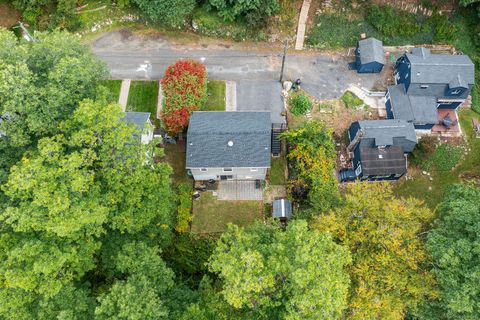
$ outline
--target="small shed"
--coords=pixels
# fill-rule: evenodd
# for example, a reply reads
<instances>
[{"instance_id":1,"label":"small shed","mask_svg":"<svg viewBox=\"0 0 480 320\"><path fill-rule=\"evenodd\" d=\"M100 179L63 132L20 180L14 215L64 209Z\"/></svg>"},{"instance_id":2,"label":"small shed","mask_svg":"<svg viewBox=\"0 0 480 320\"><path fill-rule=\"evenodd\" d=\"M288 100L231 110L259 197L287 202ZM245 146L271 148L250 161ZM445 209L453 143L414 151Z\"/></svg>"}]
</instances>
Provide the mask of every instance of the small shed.
<instances>
[{"instance_id":1,"label":"small shed","mask_svg":"<svg viewBox=\"0 0 480 320\"><path fill-rule=\"evenodd\" d=\"M286 199L278 199L273 201L272 210L272 217L278 219L282 222L284 222L292 217L292 203L290 200Z\"/></svg>"},{"instance_id":2,"label":"small shed","mask_svg":"<svg viewBox=\"0 0 480 320\"><path fill-rule=\"evenodd\" d=\"M364 39L359 41L358 42L355 52L355 68L358 73L380 73L385 63L385 56L383 48L383 43L379 40L371 37L371 38Z\"/></svg>"}]
</instances>

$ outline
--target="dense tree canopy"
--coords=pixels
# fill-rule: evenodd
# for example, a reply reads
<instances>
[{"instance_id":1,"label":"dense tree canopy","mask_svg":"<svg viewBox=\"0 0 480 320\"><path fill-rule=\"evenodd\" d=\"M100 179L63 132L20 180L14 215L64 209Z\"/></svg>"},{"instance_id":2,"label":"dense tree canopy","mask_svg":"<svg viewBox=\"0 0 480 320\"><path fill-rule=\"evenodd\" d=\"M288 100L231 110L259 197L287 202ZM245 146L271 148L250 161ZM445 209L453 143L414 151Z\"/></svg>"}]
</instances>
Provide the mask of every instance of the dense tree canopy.
<instances>
[{"instance_id":1,"label":"dense tree canopy","mask_svg":"<svg viewBox=\"0 0 480 320\"><path fill-rule=\"evenodd\" d=\"M70 116L82 99L95 97L98 83L107 73L105 66L94 57L89 48L80 43L78 37L63 32L43 33L36 33L37 42L18 42L12 32L0 28L0 99L0 116L4 119L0 123L0 130L5 136L0 139L0 182L4 180L9 167L20 158L22 153L37 142L40 138L56 134L59 130L59 123Z\"/></svg>"},{"instance_id":2,"label":"dense tree canopy","mask_svg":"<svg viewBox=\"0 0 480 320\"><path fill-rule=\"evenodd\" d=\"M60 123L57 134L39 140L37 148L25 154L20 162L12 167L8 180L2 188L8 199L6 210L0 211L1 226L0 243L0 275L1 279L0 316L9 318L8 312L25 314L25 319L32 319L44 313L57 316L63 311L55 309L47 310L41 306L51 306L56 300L71 304L64 306L66 314L92 311L92 301L87 284L90 272L100 272L114 285L100 300L99 315L110 315L109 306L129 301L133 304L136 300L118 300L123 293L139 294L145 298L145 304L150 299L156 303L167 288L171 286L173 274L162 261L156 243L164 246L172 227L172 193L169 180L170 169L166 164L145 165L147 155L146 147L135 141L134 128L121 120L123 116L119 106L101 102L84 101L70 118ZM93 285L103 287L108 285L96 280ZM85 303L74 304L77 298Z\"/></svg>"},{"instance_id":3,"label":"dense tree canopy","mask_svg":"<svg viewBox=\"0 0 480 320\"><path fill-rule=\"evenodd\" d=\"M454 185L446 190L446 195L438 210L439 217L435 222L433 230L429 232L427 246L433 257L433 272L436 277L440 291L439 299L431 302L422 318L435 319L480 319L480 206L480 189L472 186L460 185Z\"/></svg>"},{"instance_id":4,"label":"dense tree canopy","mask_svg":"<svg viewBox=\"0 0 480 320\"><path fill-rule=\"evenodd\" d=\"M222 235L210 260L210 270L218 274L223 283L222 294L227 302L236 309L242 309L260 319L333 319L340 318L345 307L349 280L343 268L350 262L350 257L346 250L332 241L329 235L308 230L306 221L291 221L285 231L274 225L266 225L259 223L247 230L231 225L226 233Z\"/></svg>"},{"instance_id":5,"label":"dense tree canopy","mask_svg":"<svg viewBox=\"0 0 480 320\"><path fill-rule=\"evenodd\" d=\"M395 198L389 185L381 183L370 184L366 183L357 183L349 186L345 199L345 203L329 213L318 217L313 224L314 229L331 232L339 243L344 245L351 251L353 262L349 271L352 282L347 313L348 319L403 319L408 309L413 308L425 297L434 294L433 286L434 282L432 275L426 269L429 259L420 235L426 224L432 217L432 213L417 200Z\"/></svg>"},{"instance_id":6,"label":"dense tree canopy","mask_svg":"<svg viewBox=\"0 0 480 320\"><path fill-rule=\"evenodd\" d=\"M132 0L148 18L154 21L159 22L165 25L173 27L182 27L185 25L186 19L192 12L196 5L196 0Z\"/></svg>"},{"instance_id":7,"label":"dense tree canopy","mask_svg":"<svg viewBox=\"0 0 480 320\"><path fill-rule=\"evenodd\" d=\"M241 1L219 0L209 0L210 5L217 9L220 16L227 21L233 21L239 18L245 18L247 22L254 26L259 26L266 23L267 19L275 14L279 11L280 7L278 0L245 0Z\"/></svg>"}]
</instances>

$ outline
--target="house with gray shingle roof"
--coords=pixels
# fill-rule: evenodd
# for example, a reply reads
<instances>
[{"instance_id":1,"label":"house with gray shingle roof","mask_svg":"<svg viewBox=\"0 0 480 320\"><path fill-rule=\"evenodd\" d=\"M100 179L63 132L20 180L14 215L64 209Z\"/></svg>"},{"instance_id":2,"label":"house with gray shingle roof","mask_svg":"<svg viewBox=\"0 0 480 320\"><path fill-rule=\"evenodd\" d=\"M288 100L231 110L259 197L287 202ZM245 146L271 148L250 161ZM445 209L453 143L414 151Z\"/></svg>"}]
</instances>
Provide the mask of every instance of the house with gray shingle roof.
<instances>
[{"instance_id":1,"label":"house with gray shingle roof","mask_svg":"<svg viewBox=\"0 0 480 320\"><path fill-rule=\"evenodd\" d=\"M412 152L416 145L417 141L414 125L408 121L393 119L395 120L368 120L353 122L349 129L348 134L350 142L348 149L353 155L352 160L354 176L362 180L392 180L400 178L407 170L407 155Z\"/></svg>"},{"instance_id":2,"label":"house with gray shingle roof","mask_svg":"<svg viewBox=\"0 0 480 320\"><path fill-rule=\"evenodd\" d=\"M134 126L137 132L134 135L135 139L140 140L142 144L148 144L153 138L153 126L150 119L150 113L146 112L125 112L125 116L121 120Z\"/></svg>"},{"instance_id":3,"label":"house with gray shingle roof","mask_svg":"<svg viewBox=\"0 0 480 320\"><path fill-rule=\"evenodd\" d=\"M358 43L355 52L355 57L356 57L354 65L358 73L380 73L385 63L385 56L383 48L383 44L380 40L373 38L368 38L358 41Z\"/></svg>"},{"instance_id":4,"label":"house with gray shingle roof","mask_svg":"<svg viewBox=\"0 0 480 320\"><path fill-rule=\"evenodd\" d=\"M195 180L264 180L271 161L271 145L272 125L270 112L192 112L187 133L186 154L186 169L190 171Z\"/></svg>"},{"instance_id":5,"label":"house with gray shingle roof","mask_svg":"<svg viewBox=\"0 0 480 320\"><path fill-rule=\"evenodd\" d=\"M395 85L388 88L386 99L387 116L391 119L401 119L414 123L416 129L424 129L429 130L436 124L442 122L438 114L438 109L455 109L466 100L474 84L474 64L467 55L433 54L428 48L414 48L411 53L407 53L398 59L395 66Z\"/></svg>"}]
</instances>

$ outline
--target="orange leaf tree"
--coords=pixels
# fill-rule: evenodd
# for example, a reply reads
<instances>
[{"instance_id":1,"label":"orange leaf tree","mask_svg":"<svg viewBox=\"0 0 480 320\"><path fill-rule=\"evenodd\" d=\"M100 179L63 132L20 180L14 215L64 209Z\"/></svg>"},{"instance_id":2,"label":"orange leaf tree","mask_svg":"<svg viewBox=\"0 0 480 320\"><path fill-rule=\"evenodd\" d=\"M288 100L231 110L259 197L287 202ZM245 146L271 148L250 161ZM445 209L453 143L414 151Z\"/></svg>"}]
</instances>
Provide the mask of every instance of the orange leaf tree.
<instances>
[{"instance_id":1,"label":"orange leaf tree","mask_svg":"<svg viewBox=\"0 0 480 320\"><path fill-rule=\"evenodd\" d=\"M199 110L203 107L207 100L207 75L205 66L202 64L193 60L179 60L166 69L165 75L161 82L164 97L161 117L165 130L171 134L175 135L182 131L188 124L190 114L194 111Z\"/></svg>"}]
</instances>

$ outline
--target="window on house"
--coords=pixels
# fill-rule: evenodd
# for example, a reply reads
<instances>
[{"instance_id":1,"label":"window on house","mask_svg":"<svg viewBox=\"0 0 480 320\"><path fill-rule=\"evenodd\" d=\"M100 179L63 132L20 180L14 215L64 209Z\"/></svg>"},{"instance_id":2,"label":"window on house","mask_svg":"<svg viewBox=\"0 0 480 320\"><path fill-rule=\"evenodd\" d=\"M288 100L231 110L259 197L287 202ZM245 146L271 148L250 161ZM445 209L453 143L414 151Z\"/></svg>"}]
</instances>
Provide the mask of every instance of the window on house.
<instances>
[{"instance_id":1,"label":"window on house","mask_svg":"<svg viewBox=\"0 0 480 320\"><path fill-rule=\"evenodd\" d=\"M430 86L426 85L420 85L420 88L425 89L426 89Z\"/></svg>"},{"instance_id":2,"label":"window on house","mask_svg":"<svg viewBox=\"0 0 480 320\"><path fill-rule=\"evenodd\" d=\"M230 172L234 170L231 168L223 168L223 172Z\"/></svg>"},{"instance_id":3,"label":"window on house","mask_svg":"<svg viewBox=\"0 0 480 320\"><path fill-rule=\"evenodd\" d=\"M458 89L451 91L451 94L456 95L460 94L461 92L461 90L459 89Z\"/></svg>"},{"instance_id":4,"label":"window on house","mask_svg":"<svg viewBox=\"0 0 480 320\"><path fill-rule=\"evenodd\" d=\"M250 168L250 171L253 172L257 172L258 170L258 168Z\"/></svg>"},{"instance_id":5,"label":"window on house","mask_svg":"<svg viewBox=\"0 0 480 320\"><path fill-rule=\"evenodd\" d=\"M209 170L206 168L200 168L200 171L202 172L206 172Z\"/></svg>"}]
</instances>

